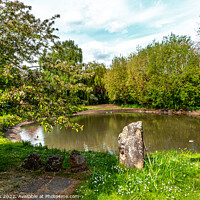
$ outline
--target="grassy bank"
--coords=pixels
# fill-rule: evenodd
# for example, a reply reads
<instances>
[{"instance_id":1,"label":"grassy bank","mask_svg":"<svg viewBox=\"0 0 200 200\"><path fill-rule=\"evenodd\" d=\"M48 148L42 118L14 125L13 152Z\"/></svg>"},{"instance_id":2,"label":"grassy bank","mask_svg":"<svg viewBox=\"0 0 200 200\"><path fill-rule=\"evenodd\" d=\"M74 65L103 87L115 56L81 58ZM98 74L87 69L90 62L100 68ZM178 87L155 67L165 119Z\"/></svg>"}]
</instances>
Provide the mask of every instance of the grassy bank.
<instances>
[{"instance_id":1,"label":"grassy bank","mask_svg":"<svg viewBox=\"0 0 200 200\"><path fill-rule=\"evenodd\" d=\"M102 104L98 105L88 105L83 107L84 110L94 110L109 109L119 109L120 107L120 106L112 104Z\"/></svg>"},{"instance_id":2,"label":"grassy bank","mask_svg":"<svg viewBox=\"0 0 200 200\"><path fill-rule=\"evenodd\" d=\"M186 199L200 199L200 183L199 164L200 158L198 154L192 154L189 152L184 152L178 153L175 151L170 151L168 152L161 152L149 155L153 166L150 166L148 160L145 158L145 167L140 171L133 169L127 169L119 164L117 158L108 155L104 158L96 161L94 161L93 172L87 184L83 184L77 193L80 194L85 195L86 199L157 199ZM92 153L95 157L95 153Z\"/></svg>"},{"instance_id":3,"label":"grassy bank","mask_svg":"<svg viewBox=\"0 0 200 200\"><path fill-rule=\"evenodd\" d=\"M100 104L98 105L90 105L84 106L83 105L82 110L97 110L116 109L139 109L156 110L164 110L162 109L154 109L150 107L146 107L142 105L136 104L128 104L124 105L124 104L119 105L111 104ZM199 111L199 110L198 106L196 109L187 110L179 109L172 109L172 110L177 111L181 110L182 111ZM166 110L170 110L171 109L164 109Z\"/></svg>"},{"instance_id":4,"label":"grassy bank","mask_svg":"<svg viewBox=\"0 0 200 200\"><path fill-rule=\"evenodd\" d=\"M63 155L64 159L63 167L63 171L59 172L58 175L76 178L81 180L82 182L74 193L80 195L84 195L84 199L168 199L193 199L200 199L200 155L183 151L179 153L175 151L163 152L159 152L151 154L150 155L152 165L151 167L147 158L145 158L145 168L139 171L135 169L127 169L119 164L117 156L99 152L81 152L87 159L88 167L92 173L75 175L66 171L70 168L69 161L69 156L71 152L61 151L57 149L50 149L41 146L35 147L26 142L22 143L13 143L4 138L0 138L0 169L1 173L9 172L10 173L22 173L27 174L27 171L21 168L20 164L27 156L33 152L36 152L41 155L42 161L44 164L49 154L58 154ZM36 174L44 175L45 173L42 169L36 172ZM7 192L12 191L11 187Z\"/></svg>"},{"instance_id":5,"label":"grassy bank","mask_svg":"<svg viewBox=\"0 0 200 200\"><path fill-rule=\"evenodd\" d=\"M119 109L134 108L145 108L139 105L133 104L122 105L124 104L120 105L110 104L100 104L98 105L91 105L85 106L84 105L83 110L94 110L109 109Z\"/></svg>"}]
</instances>

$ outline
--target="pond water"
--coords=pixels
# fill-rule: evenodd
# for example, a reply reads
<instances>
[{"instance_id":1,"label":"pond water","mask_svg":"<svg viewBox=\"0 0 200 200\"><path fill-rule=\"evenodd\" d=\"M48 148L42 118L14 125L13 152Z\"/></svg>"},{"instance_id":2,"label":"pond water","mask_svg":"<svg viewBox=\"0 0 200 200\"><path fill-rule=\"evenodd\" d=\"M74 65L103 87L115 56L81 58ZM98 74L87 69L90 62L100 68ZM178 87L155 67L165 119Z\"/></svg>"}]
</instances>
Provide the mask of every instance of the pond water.
<instances>
[{"instance_id":1,"label":"pond water","mask_svg":"<svg viewBox=\"0 0 200 200\"><path fill-rule=\"evenodd\" d=\"M123 127L133 122L142 121L143 125L143 138L147 148L151 152L175 149L177 150L186 148L195 151L200 152L200 118L194 118L182 115L175 115L171 116L167 115L138 114L118 114L105 114L85 115L73 117L73 120L84 126L84 130L77 132L69 128L64 128L60 130L59 126L55 126L52 131L48 133L44 131L43 127L36 125L22 126L21 138L25 141L30 141L34 145L41 143L42 145L46 145L50 148L58 148L58 149L86 151L90 150L95 151L108 151L114 153L118 153L118 135L123 131Z\"/></svg>"}]
</instances>

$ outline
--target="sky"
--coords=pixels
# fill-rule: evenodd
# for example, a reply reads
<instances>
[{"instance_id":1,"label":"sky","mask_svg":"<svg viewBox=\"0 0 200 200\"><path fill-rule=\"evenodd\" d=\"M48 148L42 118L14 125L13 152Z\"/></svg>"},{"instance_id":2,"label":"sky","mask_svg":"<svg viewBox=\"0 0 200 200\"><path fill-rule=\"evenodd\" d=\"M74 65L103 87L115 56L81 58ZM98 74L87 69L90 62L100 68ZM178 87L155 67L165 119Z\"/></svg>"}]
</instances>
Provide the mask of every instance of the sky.
<instances>
[{"instance_id":1,"label":"sky","mask_svg":"<svg viewBox=\"0 0 200 200\"><path fill-rule=\"evenodd\" d=\"M60 38L61 41L70 40L74 40L77 45L83 50L83 62L95 62L104 63L107 67L112 63L112 59L116 56L128 56L130 53L135 52L138 45L144 47L151 43L154 39L157 41L162 41L163 36L167 36L173 33L179 35L185 35L190 36L193 41L197 41L197 31L200 26L200 0L19 0L32 7L32 12L37 18L41 18L42 20L50 18L56 14L61 14L60 18L56 20L55 27L59 29L56 33Z\"/></svg>"}]
</instances>

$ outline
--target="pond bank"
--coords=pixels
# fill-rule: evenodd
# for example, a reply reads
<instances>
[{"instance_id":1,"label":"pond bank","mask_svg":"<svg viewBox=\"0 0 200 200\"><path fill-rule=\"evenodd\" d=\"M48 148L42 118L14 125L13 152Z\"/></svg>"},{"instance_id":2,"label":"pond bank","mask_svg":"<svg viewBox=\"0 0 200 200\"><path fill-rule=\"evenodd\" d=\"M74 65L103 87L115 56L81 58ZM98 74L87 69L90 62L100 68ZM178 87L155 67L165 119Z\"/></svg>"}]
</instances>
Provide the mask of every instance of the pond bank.
<instances>
[{"instance_id":1,"label":"pond bank","mask_svg":"<svg viewBox=\"0 0 200 200\"><path fill-rule=\"evenodd\" d=\"M96 114L113 113L133 113L150 114L168 115L185 115L193 117L199 117L200 119L200 110L196 111L187 111L181 110L177 111L165 109L154 109L136 108L116 108L116 107L109 109L105 109L102 107L98 108L100 109L91 110L87 110L83 111L73 114L73 116L85 115L92 114Z\"/></svg>"},{"instance_id":2,"label":"pond bank","mask_svg":"<svg viewBox=\"0 0 200 200\"><path fill-rule=\"evenodd\" d=\"M9 128L8 129L4 134L4 137L13 142L22 142L22 140L20 134L19 134L21 130L20 127L26 125L34 124L36 122L32 121L27 121L20 123L13 126Z\"/></svg>"}]
</instances>

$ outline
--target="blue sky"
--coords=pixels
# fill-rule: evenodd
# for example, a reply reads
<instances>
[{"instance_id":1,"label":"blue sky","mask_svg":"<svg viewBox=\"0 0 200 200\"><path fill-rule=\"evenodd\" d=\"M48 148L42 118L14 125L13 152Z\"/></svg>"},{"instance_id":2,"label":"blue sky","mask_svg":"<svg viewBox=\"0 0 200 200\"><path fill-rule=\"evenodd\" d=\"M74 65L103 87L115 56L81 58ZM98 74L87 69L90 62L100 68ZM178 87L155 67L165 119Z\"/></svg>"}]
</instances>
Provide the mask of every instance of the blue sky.
<instances>
[{"instance_id":1,"label":"blue sky","mask_svg":"<svg viewBox=\"0 0 200 200\"><path fill-rule=\"evenodd\" d=\"M173 33L179 35L186 35L191 36L192 40L197 41L197 30L200 25L200 0L20 0L27 5L31 5L33 14L37 17L43 19L49 18L55 14L60 14L61 18L56 20L55 26L60 30L56 33L62 41L72 39L83 51L83 62L95 61L104 63L107 65L111 64L113 57L122 55L126 56L132 52L135 52L137 45L144 47L155 39L161 41L163 37Z\"/></svg>"}]
</instances>

